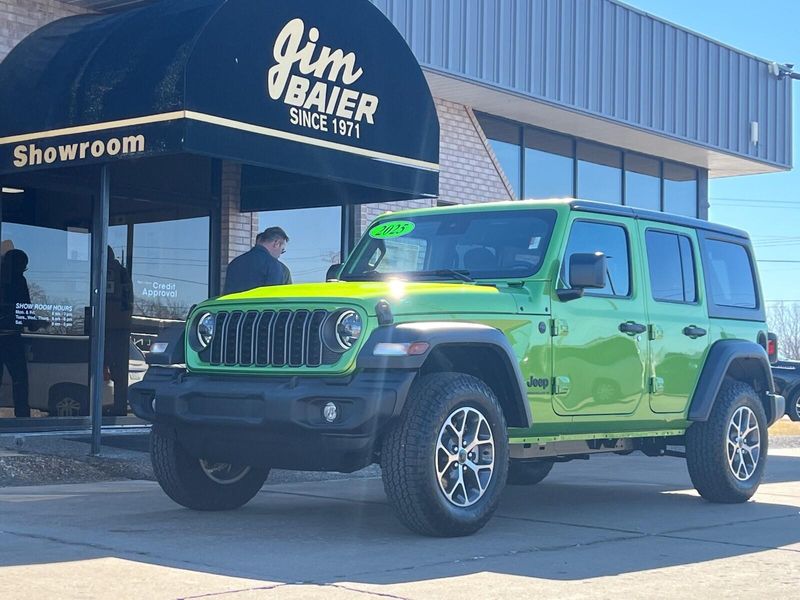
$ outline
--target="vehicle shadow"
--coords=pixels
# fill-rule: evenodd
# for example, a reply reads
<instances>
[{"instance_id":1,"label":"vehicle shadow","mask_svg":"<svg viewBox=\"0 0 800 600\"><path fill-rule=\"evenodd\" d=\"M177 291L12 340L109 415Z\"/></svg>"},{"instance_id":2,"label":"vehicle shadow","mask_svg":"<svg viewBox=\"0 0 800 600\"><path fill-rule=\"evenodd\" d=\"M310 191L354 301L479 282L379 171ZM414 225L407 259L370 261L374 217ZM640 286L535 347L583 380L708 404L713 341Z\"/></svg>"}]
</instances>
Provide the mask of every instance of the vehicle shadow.
<instances>
[{"instance_id":1,"label":"vehicle shadow","mask_svg":"<svg viewBox=\"0 0 800 600\"><path fill-rule=\"evenodd\" d=\"M610 457L578 464L557 465L550 478L535 487L507 487L495 518L482 530L469 538L447 539L424 538L410 533L394 518L378 479L341 480L268 486L242 510L224 513L196 513L173 505L155 484L142 482L79 486L0 490L0 508L4 515L0 535L0 566L29 565L112 557L198 572L282 583L303 582L326 584L344 581L385 586L488 572L561 581L591 579L743 556L800 544L800 482L800 456L770 456L769 477L754 501L737 506L706 503L691 490L683 461L664 458L655 470L653 460Z\"/></svg>"}]
</instances>

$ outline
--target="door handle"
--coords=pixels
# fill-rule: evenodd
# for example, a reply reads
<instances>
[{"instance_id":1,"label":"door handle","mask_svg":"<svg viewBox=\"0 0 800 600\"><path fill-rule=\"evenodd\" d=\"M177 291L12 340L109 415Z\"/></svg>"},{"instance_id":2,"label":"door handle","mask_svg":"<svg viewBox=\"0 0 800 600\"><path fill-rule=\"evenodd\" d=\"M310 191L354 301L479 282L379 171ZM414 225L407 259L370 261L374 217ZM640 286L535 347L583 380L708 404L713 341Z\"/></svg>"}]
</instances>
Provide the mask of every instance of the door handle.
<instances>
[{"instance_id":1,"label":"door handle","mask_svg":"<svg viewBox=\"0 0 800 600\"><path fill-rule=\"evenodd\" d=\"M707 335L707 331L703 328L692 325L683 328L683 334L690 338L695 339Z\"/></svg>"},{"instance_id":2,"label":"door handle","mask_svg":"<svg viewBox=\"0 0 800 600\"><path fill-rule=\"evenodd\" d=\"M631 336L641 334L647 331L647 326L642 324L637 323L632 321L627 321L619 325L619 331Z\"/></svg>"}]
</instances>

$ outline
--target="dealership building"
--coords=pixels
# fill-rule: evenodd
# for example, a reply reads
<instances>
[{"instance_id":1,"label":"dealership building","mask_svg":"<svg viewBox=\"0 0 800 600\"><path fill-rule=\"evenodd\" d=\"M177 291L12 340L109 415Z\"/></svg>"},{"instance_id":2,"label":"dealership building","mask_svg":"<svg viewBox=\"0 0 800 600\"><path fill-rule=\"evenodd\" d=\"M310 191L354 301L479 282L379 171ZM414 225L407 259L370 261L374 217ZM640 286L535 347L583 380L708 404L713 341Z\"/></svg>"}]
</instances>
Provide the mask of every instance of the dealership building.
<instances>
[{"instance_id":1,"label":"dealership building","mask_svg":"<svg viewBox=\"0 0 800 600\"><path fill-rule=\"evenodd\" d=\"M3 279L23 251L30 299L1 299L13 325L0 343L22 336L21 350L4 354L7 367L0 390L0 430L69 429L137 424L124 403L128 385L144 373L143 354L165 329L180 322L192 305L221 291L228 262L250 248L259 230L281 225L291 238L284 259L296 283L322 281L376 215L401 208L571 196L707 219L709 178L785 171L791 168L791 81L779 66L613 0L271 0L0 0L0 235ZM27 368L30 417L13 409L21 365Z\"/></svg>"}]
</instances>

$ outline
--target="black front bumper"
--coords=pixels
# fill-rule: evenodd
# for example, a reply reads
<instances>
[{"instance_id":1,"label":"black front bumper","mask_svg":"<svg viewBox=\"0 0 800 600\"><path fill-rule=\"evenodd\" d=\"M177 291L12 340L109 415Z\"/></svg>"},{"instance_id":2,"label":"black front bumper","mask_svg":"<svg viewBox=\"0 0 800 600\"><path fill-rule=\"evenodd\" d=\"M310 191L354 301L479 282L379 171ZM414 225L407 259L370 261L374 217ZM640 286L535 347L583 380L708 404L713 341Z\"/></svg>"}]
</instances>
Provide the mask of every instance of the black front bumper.
<instances>
[{"instance_id":1,"label":"black front bumper","mask_svg":"<svg viewBox=\"0 0 800 600\"><path fill-rule=\"evenodd\" d=\"M164 433L175 436L190 453L198 457L217 461L289 469L353 472L372 463L380 433L389 420L401 411L416 372L407 370L362 370L351 376L339 377L246 377L239 375L217 376L190 374L184 368L151 366L145 379L131 388L130 405L137 416L156 425ZM338 407L338 417L334 423L326 422L322 409L330 401Z\"/></svg>"}]
</instances>

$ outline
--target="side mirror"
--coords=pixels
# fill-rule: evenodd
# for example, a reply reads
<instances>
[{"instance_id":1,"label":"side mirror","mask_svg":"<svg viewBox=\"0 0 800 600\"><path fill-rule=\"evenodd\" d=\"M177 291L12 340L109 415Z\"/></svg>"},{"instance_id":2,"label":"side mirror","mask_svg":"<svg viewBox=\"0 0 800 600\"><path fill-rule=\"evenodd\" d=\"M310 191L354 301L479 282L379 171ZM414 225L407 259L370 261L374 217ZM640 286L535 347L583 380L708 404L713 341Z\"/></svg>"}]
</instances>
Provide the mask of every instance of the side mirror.
<instances>
[{"instance_id":1,"label":"side mirror","mask_svg":"<svg viewBox=\"0 0 800 600\"><path fill-rule=\"evenodd\" d=\"M326 277L326 281L337 280L341 269L343 265L342 263L337 263L339 264L334 264L330 266L327 272Z\"/></svg>"},{"instance_id":2,"label":"side mirror","mask_svg":"<svg viewBox=\"0 0 800 600\"><path fill-rule=\"evenodd\" d=\"M602 253L598 252L593 254L587 253L579 253L571 255L569 263L569 289L558 289L557 293L560 299L565 302L579 298L583 296L585 289L604 289L607 270L606 256Z\"/></svg>"}]
</instances>

